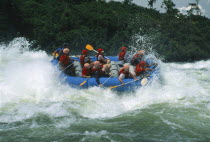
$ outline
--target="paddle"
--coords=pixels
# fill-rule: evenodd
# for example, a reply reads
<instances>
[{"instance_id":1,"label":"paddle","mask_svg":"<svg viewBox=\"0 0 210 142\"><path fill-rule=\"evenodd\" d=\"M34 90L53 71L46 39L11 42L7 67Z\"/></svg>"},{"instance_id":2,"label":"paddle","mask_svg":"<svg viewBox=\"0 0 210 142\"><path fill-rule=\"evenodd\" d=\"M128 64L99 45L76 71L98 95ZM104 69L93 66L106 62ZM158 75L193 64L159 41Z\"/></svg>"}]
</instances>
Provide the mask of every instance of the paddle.
<instances>
[{"instance_id":1,"label":"paddle","mask_svg":"<svg viewBox=\"0 0 210 142\"><path fill-rule=\"evenodd\" d=\"M98 51L94 50L92 46L88 44L86 45L86 49L87 49L91 51L93 50L94 52L98 53ZM105 56L108 60L109 58Z\"/></svg>"},{"instance_id":2,"label":"paddle","mask_svg":"<svg viewBox=\"0 0 210 142\"><path fill-rule=\"evenodd\" d=\"M52 53L53 57L55 55L56 57L60 54L56 53Z\"/></svg>"},{"instance_id":3,"label":"paddle","mask_svg":"<svg viewBox=\"0 0 210 142\"><path fill-rule=\"evenodd\" d=\"M73 64L75 62L72 63L66 67L63 71L63 72Z\"/></svg>"},{"instance_id":4,"label":"paddle","mask_svg":"<svg viewBox=\"0 0 210 142\"><path fill-rule=\"evenodd\" d=\"M148 79L146 77L142 79L140 83L143 87L144 86L148 83Z\"/></svg>"},{"instance_id":5,"label":"paddle","mask_svg":"<svg viewBox=\"0 0 210 142\"><path fill-rule=\"evenodd\" d=\"M86 45L86 49L91 50L92 52L92 50L97 53L99 53L95 50L94 50L92 46L88 44Z\"/></svg>"},{"instance_id":6,"label":"paddle","mask_svg":"<svg viewBox=\"0 0 210 142\"><path fill-rule=\"evenodd\" d=\"M132 83L139 80L138 78L137 80L135 80L125 83L126 84L122 84L115 86L109 87L109 89L117 88L118 87L128 84Z\"/></svg>"},{"instance_id":7,"label":"paddle","mask_svg":"<svg viewBox=\"0 0 210 142\"><path fill-rule=\"evenodd\" d=\"M112 76L111 74L110 77L102 84L99 86L102 87Z\"/></svg>"},{"instance_id":8,"label":"paddle","mask_svg":"<svg viewBox=\"0 0 210 142\"><path fill-rule=\"evenodd\" d=\"M58 57L60 55L58 53L54 53L56 54L52 53L53 57L55 54L55 57ZM80 55L75 55L76 57L80 57ZM70 57L70 56L69 55L69 57Z\"/></svg>"},{"instance_id":9,"label":"paddle","mask_svg":"<svg viewBox=\"0 0 210 142\"><path fill-rule=\"evenodd\" d=\"M141 81L140 83L143 87L144 86L148 83L148 80L145 76ZM153 69L154 69L159 65L156 63L154 63L154 65ZM149 72L151 72L150 70ZM150 75L150 74L149 73L149 75Z\"/></svg>"},{"instance_id":10,"label":"paddle","mask_svg":"<svg viewBox=\"0 0 210 142\"><path fill-rule=\"evenodd\" d=\"M83 86L87 81L90 77L90 75L86 80L82 82L79 86Z\"/></svg>"}]
</instances>

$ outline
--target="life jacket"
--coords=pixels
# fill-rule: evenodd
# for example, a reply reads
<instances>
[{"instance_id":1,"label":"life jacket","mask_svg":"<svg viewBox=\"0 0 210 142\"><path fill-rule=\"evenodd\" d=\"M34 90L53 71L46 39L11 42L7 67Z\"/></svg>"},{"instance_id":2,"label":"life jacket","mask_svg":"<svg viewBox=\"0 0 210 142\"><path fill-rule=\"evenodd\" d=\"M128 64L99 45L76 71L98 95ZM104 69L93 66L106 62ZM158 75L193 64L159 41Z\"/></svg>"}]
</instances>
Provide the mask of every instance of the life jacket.
<instances>
[{"instance_id":1,"label":"life jacket","mask_svg":"<svg viewBox=\"0 0 210 142\"><path fill-rule=\"evenodd\" d=\"M125 76L125 78L128 78L130 73L128 72L130 71L126 71L122 68L119 73L119 76L122 72Z\"/></svg>"},{"instance_id":2,"label":"life jacket","mask_svg":"<svg viewBox=\"0 0 210 142\"><path fill-rule=\"evenodd\" d=\"M131 58L134 60L139 58L139 56L140 55L136 54Z\"/></svg>"},{"instance_id":3,"label":"life jacket","mask_svg":"<svg viewBox=\"0 0 210 142\"><path fill-rule=\"evenodd\" d=\"M132 57L131 64L136 66L141 60L141 57L137 54L136 54Z\"/></svg>"},{"instance_id":4,"label":"life jacket","mask_svg":"<svg viewBox=\"0 0 210 142\"><path fill-rule=\"evenodd\" d=\"M122 51L119 53L118 60L120 61L124 60L124 57L126 53L126 51Z\"/></svg>"},{"instance_id":5,"label":"life jacket","mask_svg":"<svg viewBox=\"0 0 210 142\"><path fill-rule=\"evenodd\" d=\"M136 64L136 67L135 71L136 75L140 75L141 73L145 71L145 67L144 69L143 66L140 62L137 66Z\"/></svg>"},{"instance_id":6,"label":"life jacket","mask_svg":"<svg viewBox=\"0 0 210 142\"><path fill-rule=\"evenodd\" d=\"M102 55L104 59L105 58L103 54L99 53L97 53L96 58L97 56L97 60L101 63L104 64L106 63L102 60L100 60L98 59L99 55Z\"/></svg>"},{"instance_id":7,"label":"life jacket","mask_svg":"<svg viewBox=\"0 0 210 142\"><path fill-rule=\"evenodd\" d=\"M91 74L91 69L88 69L84 67L82 69L82 76L90 76Z\"/></svg>"},{"instance_id":8,"label":"life jacket","mask_svg":"<svg viewBox=\"0 0 210 142\"><path fill-rule=\"evenodd\" d=\"M81 55L80 58L80 62L82 66L86 63L85 60L86 55Z\"/></svg>"},{"instance_id":9,"label":"life jacket","mask_svg":"<svg viewBox=\"0 0 210 142\"><path fill-rule=\"evenodd\" d=\"M101 66L98 68L94 68L94 66L92 66L91 69L92 74L93 74L97 71L101 72L100 73L101 75L102 71L102 67Z\"/></svg>"},{"instance_id":10,"label":"life jacket","mask_svg":"<svg viewBox=\"0 0 210 142\"><path fill-rule=\"evenodd\" d=\"M70 63L70 59L68 55L64 54L60 57L59 63L60 62L61 65L66 66Z\"/></svg>"},{"instance_id":11,"label":"life jacket","mask_svg":"<svg viewBox=\"0 0 210 142\"><path fill-rule=\"evenodd\" d=\"M80 56L80 62L83 67L85 63L90 63L91 62L89 58L88 59L87 55L84 55L84 54Z\"/></svg>"}]
</instances>

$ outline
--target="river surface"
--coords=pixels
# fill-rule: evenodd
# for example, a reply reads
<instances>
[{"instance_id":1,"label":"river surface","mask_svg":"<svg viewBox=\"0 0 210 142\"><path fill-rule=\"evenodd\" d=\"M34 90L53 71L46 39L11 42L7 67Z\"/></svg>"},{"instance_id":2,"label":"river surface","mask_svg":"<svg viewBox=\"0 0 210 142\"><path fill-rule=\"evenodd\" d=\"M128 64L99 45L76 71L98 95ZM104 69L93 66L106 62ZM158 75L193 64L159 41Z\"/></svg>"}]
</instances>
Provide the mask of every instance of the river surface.
<instances>
[{"instance_id":1,"label":"river surface","mask_svg":"<svg viewBox=\"0 0 210 142\"><path fill-rule=\"evenodd\" d=\"M174 142L181 141L185 142L200 141L210 142L210 61L200 61L193 63L166 63L158 61L160 69L160 78L154 81L150 84L133 92L117 93L110 90L97 87L90 88L85 90L78 90L67 85L59 77L59 72L55 69L49 61L53 58L42 51L31 51L29 47L30 43L23 38L16 38L7 45L0 44L0 142L26 142L30 141L39 142L46 142L50 141L57 142L156 142L163 141Z\"/></svg>"}]
</instances>

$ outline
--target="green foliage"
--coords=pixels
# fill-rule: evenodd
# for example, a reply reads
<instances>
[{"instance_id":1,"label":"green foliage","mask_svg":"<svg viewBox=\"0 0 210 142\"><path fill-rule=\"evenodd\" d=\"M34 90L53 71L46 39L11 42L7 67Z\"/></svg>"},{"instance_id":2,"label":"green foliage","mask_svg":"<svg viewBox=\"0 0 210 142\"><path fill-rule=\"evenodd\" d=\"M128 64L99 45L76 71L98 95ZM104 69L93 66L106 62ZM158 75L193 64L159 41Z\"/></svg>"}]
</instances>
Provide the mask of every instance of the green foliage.
<instances>
[{"instance_id":1,"label":"green foliage","mask_svg":"<svg viewBox=\"0 0 210 142\"><path fill-rule=\"evenodd\" d=\"M171 14L177 14L178 13L178 9L175 9L175 5L172 0L163 0L161 7L165 9L166 11L166 13Z\"/></svg>"},{"instance_id":2,"label":"green foliage","mask_svg":"<svg viewBox=\"0 0 210 142\"><path fill-rule=\"evenodd\" d=\"M24 36L32 40L36 41L38 45L41 45L42 49L49 52L53 52L54 49L66 42L70 44L72 54L79 54L86 44L90 44L95 48L103 48L106 50L106 54L115 55L118 53L120 47L125 46L133 46L139 49L154 50L166 60L164 61L194 61L204 59L208 59L210 56L210 20L204 17L192 15L188 16L178 14L178 10L174 8L175 6L171 0L164 0L162 5L166 10L167 13L162 14L152 9L143 8L132 3L132 0L125 0L122 2L116 2L112 1L108 2L104 0L9 0L11 1L4 0L10 5L7 9L7 17L0 15L0 19L2 18L12 24L14 30L20 32L20 36ZM0 23L0 27L6 26L4 29L12 29L10 25ZM156 0L148 0L153 4Z\"/></svg>"},{"instance_id":3,"label":"green foliage","mask_svg":"<svg viewBox=\"0 0 210 142\"><path fill-rule=\"evenodd\" d=\"M157 1L155 0L148 0L148 6L150 6L150 8L153 8L153 4Z\"/></svg>"},{"instance_id":4,"label":"green foliage","mask_svg":"<svg viewBox=\"0 0 210 142\"><path fill-rule=\"evenodd\" d=\"M126 4L131 4L133 0L124 0L123 3Z\"/></svg>"}]
</instances>

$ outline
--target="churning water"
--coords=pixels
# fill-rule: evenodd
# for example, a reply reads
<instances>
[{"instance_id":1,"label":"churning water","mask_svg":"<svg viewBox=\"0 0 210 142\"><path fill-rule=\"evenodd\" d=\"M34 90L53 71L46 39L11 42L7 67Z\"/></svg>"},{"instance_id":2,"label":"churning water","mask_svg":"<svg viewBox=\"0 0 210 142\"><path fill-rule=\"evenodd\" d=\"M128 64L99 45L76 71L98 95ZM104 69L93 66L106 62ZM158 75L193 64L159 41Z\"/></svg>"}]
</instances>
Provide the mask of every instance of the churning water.
<instances>
[{"instance_id":1,"label":"churning water","mask_svg":"<svg viewBox=\"0 0 210 142\"><path fill-rule=\"evenodd\" d=\"M0 44L0 142L22 141L59 141L57 142L66 141L86 141L91 142L110 141L114 142L125 141L125 142L134 141L138 142L145 141L210 141L210 61L201 61L193 63L164 63L159 60L160 70L160 79L155 81L149 85L139 89L131 93L128 92L119 94L108 89L104 89L97 87L84 90L78 90L69 86L61 81L59 77L59 72L55 69L49 61L53 58L42 51L31 51L29 47L29 42L23 38L16 38L8 45Z\"/></svg>"}]
</instances>

